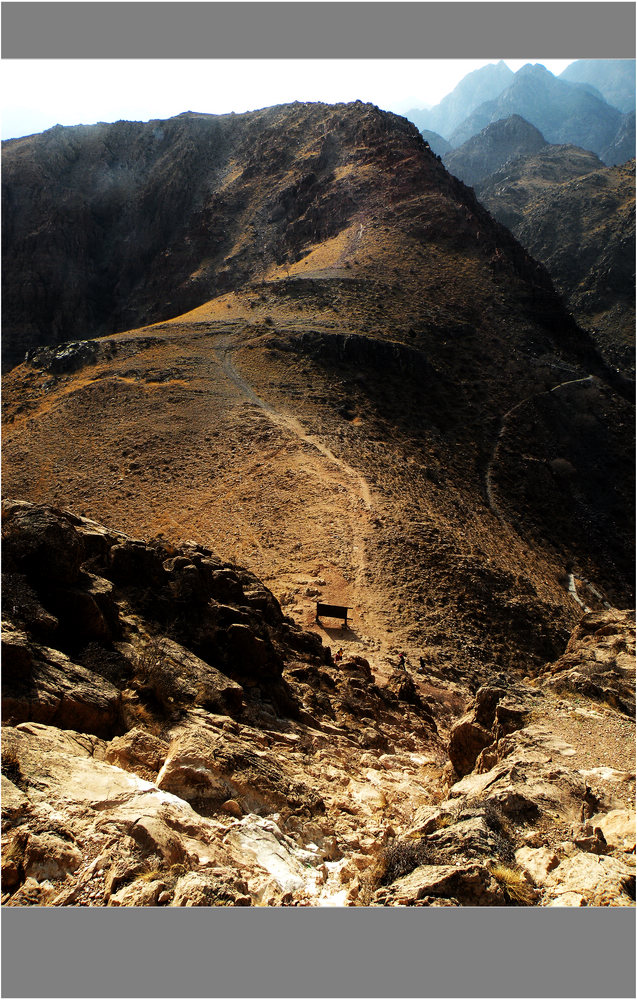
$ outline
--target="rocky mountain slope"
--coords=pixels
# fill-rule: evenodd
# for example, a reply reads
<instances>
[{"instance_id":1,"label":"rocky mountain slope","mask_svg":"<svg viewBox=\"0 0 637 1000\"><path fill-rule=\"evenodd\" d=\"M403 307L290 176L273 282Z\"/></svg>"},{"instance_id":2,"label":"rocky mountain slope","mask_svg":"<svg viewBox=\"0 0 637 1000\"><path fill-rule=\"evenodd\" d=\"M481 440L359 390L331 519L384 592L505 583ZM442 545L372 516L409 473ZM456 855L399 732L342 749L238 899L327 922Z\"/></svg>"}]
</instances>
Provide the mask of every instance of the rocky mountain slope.
<instances>
[{"instance_id":1,"label":"rocky mountain slope","mask_svg":"<svg viewBox=\"0 0 637 1000\"><path fill-rule=\"evenodd\" d=\"M443 166L411 123L367 105L294 105L235 117L184 115L170 122L63 130L25 141L5 177L14 264L7 275L10 346L30 344L29 356L3 378L3 492L7 499L5 565L11 602L6 710L17 819L6 846L17 901L122 902L229 901L292 901L511 901L491 867L523 846L498 803L479 807L454 786L497 767L503 789L518 778L498 759L478 758L506 726L518 753L553 757L537 730L518 738L535 697L551 734L566 720L567 697L542 686L547 664L557 663L582 615L606 615L628 643L633 589L633 390L600 356L591 339L568 315L546 272ZM578 749L578 771L605 767L628 772L627 783L595 785L596 814L624 808L630 782L630 705L622 691L615 707L588 689L581 705L618 752L600 762L597 743ZM57 832L62 842L89 836L100 852L79 861L70 897L38 888L47 877L29 862L29 836L45 837L46 803L81 802ZM587 791L581 775L566 779L559 840L545 834L559 864L573 857L566 832ZM50 178L20 243L18 206L35 171ZM468 822L468 867L460 882L450 870L456 849L443 831ZM349 606L349 630L315 617L316 599ZM437 882L392 896L385 890L424 865ZM21 295L33 256L39 261L42 295ZM89 273L102 253L113 280L98 293ZM122 884L108 866L121 845L121 865L143 865ZM93 316L80 341L57 343L83 317ZM623 868L613 897L626 906L631 883ZM412 815L418 785L419 807L445 805L444 816ZM105 334L135 314L146 326ZM47 747L60 767L45 780ZM430 846L420 843L430 820L438 828ZM86 236L99 215L102 246ZM605 640L611 663L627 648ZM137 830L141 794L150 823ZM325 649L344 648L340 666ZM61 282L60 257L74 281ZM409 669L395 673L401 650ZM462 816L448 802L461 796Z\"/></svg>"},{"instance_id":2,"label":"rocky mountain slope","mask_svg":"<svg viewBox=\"0 0 637 1000\"><path fill-rule=\"evenodd\" d=\"M476 194L494 216L507 225L529 252L544 264L579 324L590 331L605 357L615 366L634 375L635 293L635 161L616 167L605 167L593 155L570 146L548 146L536 154L506 165L476 186Z\"/></svg>"},{"instance_id":3,"label":"rocky mountain slope","mask_svg":"<svg viewBox=\"0 0 637 1000\"><path fill-rule=\"evenodd\" d=\"M420 129L421 133L424 139L429 145L433 152L438 155L442 156L451 151L452 148L448 142L439 134L430 130L424 129Z\"/></svg>"},{"instance_id":4,"label":"rocky mountain slope","mask_svg":"<svg viewBox=\"0 0 637 1000\"><path fill-rule=\"evenodd\" d=\"M507 118L493 123L458 147L443 155L443 161L448 171L468 185L474 186L489 175L493 174L510 161L519 157L532 155L545 147L547 142L539 131L518 115L513 115Z\"/></svg>"},{"instance_id":5,"label":"rocky mountain slope","mask_svg":"<svg viewBox=\"0 0 637 1000\"><path fill-rule=\"evenodd\" d=\"M369 106L299 106L272 111L285 136L301 123L302 149L279 188L273 188L271 159L264 154L236 176L242 198L254 197L248 216L233 220L235 245L219 277L207 255L195 272L205 288L232 281L238 288L179 318L74 349L39 352L5 378L4 494L64 505L134 534L193 538L255 568L283 600L303 580L325 579L324 588L389 629L398 614L403 640L447 650L466 648L483 663L507 664L555 655L578 610L565 584L565 567L572 564L614 604L632 602L632 559L625 542L632 529L630 389L623 389L564 310L545 272L478 204L470 190L448 175L412 125ZM294 181L322 156L327 141L336 157L322 183ZM275 179L287 147L276 146L271 115L256 113L275 158ZM173 298L184 268L178 258L162 293ZM215 227L199 236L206 255L217 247ZM262 241L246 221L257 217L270 219ZM531 433L520 452L512 448L519 424ZM183 133L179 127L174 153L181 156ZM151 268L144 286L152 289L158 280ZM254 140L253 114L243 122ZM294 602L302 619L309 602ZM614 484L600 496L598 482Z\"/></svg>"},{"instance_id":6,"label":"rocky mountain slope","mask_svg":"<svg viewBox=\"0 0 637 1000\"><path fill-rule=\"evenodd\" d=\"M634 118L627 116L590 91L586 85L570 83L557 78L542 66L528 64L516 73L510 85L495 98L481 105L449 134L439 129L455 148L493 122L517 114L536 127L548 142L556 144L573 144L596 153L608 166L623 162L635 156Z\"/></svg>"},{"instance_id":7,"label":"rocky mountain slope","mask_svg":"<svg viewBox=\"0 0 637 1000\"><path fill-rule=\"evenodd\" d=\"M4 578L2 792L3 826L2 899L8 906L535 905L634 905L634 765L628 743L634 728L634 642L631 616L617 612L585 615L564 656L531 684L500 679L479 689L469 705L446 679L400 671L373 674L366 659L351 655L338 664L318 638L287 619L270 592L249 572L226 563L200 545L137 541L79 516L11 500L3 504ZM463 705L471 710L452 725Z\"/></svg>"}]
</instances>

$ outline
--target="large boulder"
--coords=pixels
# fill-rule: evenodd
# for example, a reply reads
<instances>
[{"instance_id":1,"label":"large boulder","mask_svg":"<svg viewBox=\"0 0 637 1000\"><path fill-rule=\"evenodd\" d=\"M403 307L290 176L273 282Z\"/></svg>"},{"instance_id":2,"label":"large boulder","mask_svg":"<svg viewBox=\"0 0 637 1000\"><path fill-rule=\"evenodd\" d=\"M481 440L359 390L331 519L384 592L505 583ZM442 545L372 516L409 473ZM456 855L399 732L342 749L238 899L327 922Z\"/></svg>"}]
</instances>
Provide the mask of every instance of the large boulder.
<instances>
[{"instance_id":1,"label":"large boulder","mask_svg":"<svg viewBox=\"0 0 637 1000\"><path fill-rule=\"evenodd\" d=\"M500 884L491 874L486 864L470 863L462 865L451 864L445 865L422 865L409 874L395 880L390 886L376 890L372 901L378 905L392 906L415 905L431 905L437 899L452 899L455 904L475 906L492 906L503 905L506 900Z\"/></svg>"},{"instance_id":2,"label":"large boulder","mask_svg":"<svg viewBox=\"0 0 637 1000\"><path fill-rule=\"evenodd\" d=\"M306 807L312 812L324 807L320 796L308 787L289 766L262 751L255 750L249 740L227 730L202 727L187 729L174 740L157 779L157 787L173 793L191 803L195 809L204 813L218 809L229 800L239 803L243 812L268 813L287 807L292 808Z\"/></svg>"},{"instance_id":3,"label":"large boulder","mask_svg":"<svg viewBox=\"0 0 637 1000\"><path fill-rule=\"evenodd\" d=\"M2 504L2 550L5 570L25 574L29 577L36 577L48 583L62 586L72 584L77 580L81 564L85 554L81 539L68 516L51 508L37 506L26 502L5 500Z\"/></svg>"},{"instance_id":4,"label":"large boulder","mask_svg":"<svg viewBox=\"0 0 637 1000\"><path fill-rule=\"evenodd\" d=\"M462 717L451 729L448 750L449 757L457 774L462 776L471 772L481 751L493 742L494 737L490 730L475 721L474 713L472 712Z\"/></svg>"},{"instance_id":5,"label":"large boulder","mask_svg":"<svg viewBox=\"0 0 637 1000\"><path fill-rule=\"evenodd\" d=\"M103 752L103 759L107 762L134 773L149 780L154 780L162 765L166 756L169 744L164 740L140 728L134 728L123 735L115 738L110 742Z\"/></svg>"},{"instance_id":6,"label":"large boulder","mask_svg":"<svg viewBox=\"0 0 637 1000\"><path fill-rule=\"evenodd\" d=\"M172 701L182 705L195 703L211 711L234 715L240 713L243 707L243 687L172 639L162 636L147 646L143 651L138 664L139 673L147 682L164 705Z\"/></svg>"},{"instance_id":7,"label":"large boulder","mask_svg":"<svg viewBox=\"0 0 637 1000\"><path fill-rule=\"evenodd\" d=\"M549 873L544 883L544 893L543 904L549 906L634 906L635 892L635 869L622 860L610 857L578 852L575 856L564 860Z\"/></svg>"},{"instance_id":8,"label":"large boulder","mask_svg":"<svg viewBox=\"0 0 637 1000\"><path fill-rule=\"evenodd\" d=\"M176 885L171 905L178 907L205 906L248 906L252 903L246 882L238 877L231 869L217 870L213 872L204 870L199 872L190 872L180 877Z\"/></svg>"},{"instance_id":9,"label":"large boulder","mask_svg":"<svg viewBox=\"0 0 637 1000\"><path fill-rule=\"evenodd\" d=\"M29 642L26 634L8 624L2 630L3 669L2 674L2 719L13 724L30 721L57 725L61 727L108 738L112 736L120 723L120 691L107 680L71 660L60 651Z\"/></svg>"},{"instance_id":10,"label":"large boulder","mask_svg":"<svg viewBox=\"0 0 637 1000\"><path fill-rule=\"evenodd\" d=\"M528 714L524 706L515 702L511 695L503 686L496 684L486 684L478 689L472 709L456 722L451 729L448 748L449 758L457 774L461 776L469 774L474 768L478 759L482 752L504 734L510 733L523 727Z\"/></svg>"},{"instance_id":11,"label":"large boulder","mask_svg":"<svg viewBox=\"0 0 637 1000\"><path fill-rule=\"evenodd\" d=\"M563 656L545 670L543 676L543 686L550 691L575 693L608 704L634 719L635 715L635 612L613 609L605 612L590 612L583 617L574 631Z\"/></svg>"}]
</instances>

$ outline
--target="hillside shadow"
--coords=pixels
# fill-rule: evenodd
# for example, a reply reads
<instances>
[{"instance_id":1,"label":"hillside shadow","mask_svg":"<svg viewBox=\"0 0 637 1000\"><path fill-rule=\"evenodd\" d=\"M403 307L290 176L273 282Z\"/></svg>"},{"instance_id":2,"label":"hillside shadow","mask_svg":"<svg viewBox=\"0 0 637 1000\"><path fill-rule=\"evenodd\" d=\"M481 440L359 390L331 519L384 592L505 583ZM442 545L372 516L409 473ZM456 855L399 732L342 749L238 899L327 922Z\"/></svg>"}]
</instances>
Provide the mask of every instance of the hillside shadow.
<instances>
[{"instance_id":1,"label":"hillside shadow","mask_svg":"<svg viewBox=\"0 0 637 1000\"><path fill-rule=\"evenodd\" d=\"M325 634L332 644L342 641L362 643L364 639L349 625L331 626L327 626L320 622L314 622L315 626L318 631Z\"/></svg>"}]
</instances>

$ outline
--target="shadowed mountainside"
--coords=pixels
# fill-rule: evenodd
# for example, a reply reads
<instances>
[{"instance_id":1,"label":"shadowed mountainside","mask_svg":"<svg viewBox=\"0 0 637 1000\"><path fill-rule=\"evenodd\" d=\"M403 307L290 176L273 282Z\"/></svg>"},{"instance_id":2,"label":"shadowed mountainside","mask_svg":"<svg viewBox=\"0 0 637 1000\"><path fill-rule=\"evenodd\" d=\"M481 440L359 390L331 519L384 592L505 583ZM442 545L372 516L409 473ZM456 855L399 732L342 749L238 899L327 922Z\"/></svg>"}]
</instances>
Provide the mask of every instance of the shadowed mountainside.
<instances>
[{"instance_id":1,"label":"shadowed mountainside","mask_svg":"<svg viewBox=\"0 0 637 1000\"><path fill-rule=\"evenodd\" d=\"M560 75L560 79L570 82L589 84L599 92L608 103L624 112L634 111L636 98L635 83L635 59L621 59L604 60L600 59L580 59L570 64Z\"/></svg>"},{"instance_id":2,"label":"shadowed mountainside","mask_svg":"<svg viewBox=\"0 0 637 1000\"><path fill-rule=\"evenodd\" d=\"M490 64L473 71L465 76L450 94L446 95L439 104L429 109L411 109L406 116L422 131L431 130L448 139L452 132L484 102L494 99L513 81L514 74L502 59L496 64Z\"/></svg>"},{"instance_id":3,"label":"shadowed mountainside","mask_svg":"<svg viewBox=\"0 0 637 1000\"><path fill-rule=\"evenodd\" d=\"M529 252L545 265L577 321L592 334L601 351L611 364L634 375L635 289L635 160L622 166L604 167L594 155L570 146L545 147L536 154L506 165L476 186L476 194L494 216L507 225Z\"/></svg>"}]
</instances>

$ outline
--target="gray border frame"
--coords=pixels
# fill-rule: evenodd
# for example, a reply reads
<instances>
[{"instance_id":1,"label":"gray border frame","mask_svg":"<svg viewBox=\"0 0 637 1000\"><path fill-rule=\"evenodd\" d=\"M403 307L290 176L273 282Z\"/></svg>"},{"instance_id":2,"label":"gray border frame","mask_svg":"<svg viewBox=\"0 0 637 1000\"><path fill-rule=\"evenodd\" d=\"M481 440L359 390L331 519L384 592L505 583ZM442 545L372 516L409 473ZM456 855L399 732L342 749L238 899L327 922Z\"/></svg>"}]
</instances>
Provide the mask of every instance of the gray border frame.
<instances>
[{"instance_id":1,"label":"gray border frame","mask_svg":"<svg viewBox=\"0 0 637 1000\"><path fill-rule=\"evenodd\" d=\"M635 997L635 910L473 909L213 910L46 910L5 908L2 915L3 997ZM2 58L282 58L528 58L635 58L635 4L623 3L4 3L2 7Z\"/></svg>"},{"instance_id":2,"label":"gray border frame","mask_svg":"<svg viewBox=\"0 0 637 1000\"><path fill-rule=\"evenodd\" d=\"M540 58L633 58L635 54L635 3L623 2L593 3L531 3L307 2L127 3L7 2L2 3L2 58L328 58L475 58L477 53L487 59L505 57L525 58L536 52Z\"/></svg>"}]
</instances>

